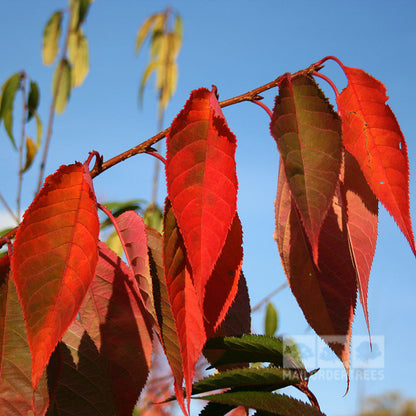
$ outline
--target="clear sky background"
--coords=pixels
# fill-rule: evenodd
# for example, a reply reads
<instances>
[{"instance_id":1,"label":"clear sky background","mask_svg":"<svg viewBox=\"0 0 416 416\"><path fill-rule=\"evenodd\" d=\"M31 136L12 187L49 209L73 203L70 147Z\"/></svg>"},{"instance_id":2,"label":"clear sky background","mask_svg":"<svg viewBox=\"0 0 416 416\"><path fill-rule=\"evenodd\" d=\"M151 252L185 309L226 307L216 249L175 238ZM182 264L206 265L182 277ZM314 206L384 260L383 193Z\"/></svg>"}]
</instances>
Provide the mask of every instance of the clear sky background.
<instances>
[{"instance_id":1,"label":"clear sky background","mask_svg":"<svg viewBox=\"0 0 416 416\"><path fill-rule=\"evenodd\" d=\"M143 110L138 109L138 86L148 58L147 49L136 58L134 51L136 32L145 18L169 5L182 16L184 23L184 43L179 58L179 76L178 89L166 112L166 128L180 110L193 89L215 84L223 100L265 84L285 72L295 72L328 55L336 55L348 66L363 68L386 85L392 109L396 115L408 144L410 167L411 215L416 219L416 105L416 86L414 72L416 65L416 2L412 0L333 0L329 1L293 0L196 0L192 1L132 0L127 1L95 0L84 28L90 44L91 70L83 86L74 90L65 114L56 117L47 172L52 173L61 165L86 160L89 150L97 150L107 159L137 144L156 133L157 105L153 86L146 89ZM344 397L346 383L334 369L338 364L327 350L331 371L309 383L327 415L351 415L355 413L363 396L399 389L405 396L414 397L416 362L414 355L416 302L415 298L416 262L406 241L387 212L381 207L378 243L370 281L369 296L370 325L377 347L372 355L368 348L360 352L383 370L378 373L364 373L370 380L360 380L354 364L349 393ZM274 227L274 202L277 182L278 158L275 142L269 133L269 119L265 112L251 103L243 103L224 109L225 116L238 141L237 164L239 183L239 211L244 231L244 268L253 305L285 281L273 235ZM40 114L45 124L51 100L51 80L54 68L42 66L40 50L43 27L53 11L66 7L66 0L0 0L0 84L12 74L23 69L39 84L41 91ZM93 183L100 202L135 198L150 199L154 159L146 155L138 155L99 176ZM273 299L280 313L280 333L309 337L313 334L287 287ZM2 128L0 132L0 164L2 172L0 191L14 207L16 190L17 156ZM38 158L24 183L24 205L31 203L39 164ZM352 334L360 340L367 335L362 310L358 304ZM329 63L323 72L331 77L341 90L347 81L335 63ZM263 311L253 316L253 331L262 332ZM265 103L272 107L276 90L264 94ZM166 188L160 187L159 203L163 201ZM325 85L325 90L333 102L333 93ZM0 217L7 222L7 215L2 213ZM385 363L380 364L380 351Z\"/></svg>"}]
</instances>

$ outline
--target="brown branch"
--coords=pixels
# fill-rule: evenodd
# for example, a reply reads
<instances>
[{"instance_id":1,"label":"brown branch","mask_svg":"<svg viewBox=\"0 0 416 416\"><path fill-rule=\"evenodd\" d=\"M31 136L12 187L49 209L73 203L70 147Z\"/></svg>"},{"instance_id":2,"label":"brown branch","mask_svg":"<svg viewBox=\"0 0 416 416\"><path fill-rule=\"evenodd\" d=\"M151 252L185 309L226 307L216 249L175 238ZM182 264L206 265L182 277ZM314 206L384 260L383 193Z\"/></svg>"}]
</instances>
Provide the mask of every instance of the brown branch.
<instances>
[{"instance_id":1,"label":"brown branch","mask_svg":"<svg viewBox=\"0 0 416 416\"><path fill-rule=\"evenodd\" d=\"M115 165L137 154L144 153L150 150L155 150L150 148L165 137L170 129L165 129L154 136L134 147L118 155L99 165L96 165L90 172L92 179L106 170ZM280 82L286 75L286 73L270 82L243 94L220 102L220 107L225 107L245 101L255 101L260 100L263 98L258 94L278 86ZM320 70L323 66L317 66L313 64L306 69L296 72L291 76L302 75L308 75Z\"/></svg>"}]
</instances>

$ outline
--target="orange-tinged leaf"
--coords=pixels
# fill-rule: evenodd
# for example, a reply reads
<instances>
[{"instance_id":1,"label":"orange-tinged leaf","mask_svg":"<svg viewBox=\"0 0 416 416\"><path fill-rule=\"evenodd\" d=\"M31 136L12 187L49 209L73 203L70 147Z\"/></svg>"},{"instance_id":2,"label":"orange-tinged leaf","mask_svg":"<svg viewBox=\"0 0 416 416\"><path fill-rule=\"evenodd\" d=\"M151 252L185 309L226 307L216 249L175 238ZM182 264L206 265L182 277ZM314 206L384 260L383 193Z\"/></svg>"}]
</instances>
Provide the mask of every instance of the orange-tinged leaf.
<instances>
[{"instance_id":1,"label":"orange-tinged leaf","mask_svg":"<svg viewBox=\"0 0 416 416\"><path fill-rule=\"evenodd\" d=\"M330 207L339 177L342 151L341 138L341 127L339 118L320 89L312 78L304 75L292 77L288 74L279 85L279 95L276 99L271 126L271 132L275 139L282 159L291 194L299 211L301 220L312 247L315 263L317 263L319 236L323 222Z\"/></svg>"},{"instance_id":2,"label":"orange-tinged leaf","mask_svg":"<svg viewBox=\"0 0 416 416\"><path fill-rule=\"evenodd\" d=\"M236 212L234 220L221 254L211 276L207 283L203 309L206 335L208 339L217 329L225 317L237 293L242 263L243 254L242 243L242 229L240 220Z\"/></svg>"},{"instance_id":3,"label":"orange-tinged leaf","mask_svg":"<svg viewBox=\"0 0 416 416\"><path fill-rule=\"evenodd\" d=\"M146 231L148 237L149 257L150 268L152 276L155 309L158 320L160 340L173 374L177 376L181 384L182 380L182 369L183 367L179 339L176 329L175 320L169 298L164 271L163 258L163 238L161 234L154 229L147 226Z\"/></svg>"},{"instance_id":4,"label":"orange-tinged leaf","mask_svg":"<svg viewBox=\"0 0 416 416\"><path fill-rule=\"evenodd\" d=\"M95 197L87 167L80 163L63 166L54 174L47 178L44 185L25 214L22 222L16 234L13 255L11 259L12 271L23 310L32 358L32 386L36 386L57 343L75 318L94 275L98 256L97 246L99 226Z\"/></svg>"},{"instance_id":5,"label":"orange-tinged leaf","mask_svg":"<svg viewBox=\"0 0 416 416\"><path fill-rule=\"evenodd\" d=\"M276 202L276 238L283 266L291 289L308 322L316 332L331 348L340 359L348 372L350 351L351 329L356 300L356 273L350 255L347 232L341 206L336 197L328 213L321 230L319 241L319 259L318 268L314 263L312 250L298 215L296 205L291 199L289 187L282 168L280 168L278 198Z\"/></svg>"},{"instance_id":6,"label":"orange-tinged leaf","mask_svg":"<svg viewBox=\"0 0 416 416\"><path fill-rule=\"evenodd\" d=\"M376 247L378 218L378 201L369 187L355 158L345 150L344 155L344 172L341 178L340 184L343 198L345 202L347 215L346 222L353 259L357 270L357 285L367 325L369 331L369 322L367 302L368 285L371 267Z\"/></svg>"},{"instance_id":7,"label":"orange-tinged leaf","mask_svg":"<svg viewBox=\"0 0 416 416\"><path fill-rule=\"evenodd\" d=\"M201 304L203 300L206 285L223 248L236 212L237 182L234 157L236 148L235 137L228 128L215 94L215 87L211 92L204 88L192 92L191 97L172 124L167 139L167 157L166 170L168 194L183 237L192 272L192 276Z\"/></svg>"},{"instance_id":8,"label":"orange-tinged leaf","mask_svg":"<svg viewBox=\"0 0 416 416\"><path fill-rule=\"evenodd\" d=\"M134 211L128 210L115 219L120 231L119 236L125 248L127 261L130 267L133 272L138 285L139 293L138 293L142 300L144 308L150 315L155 324L157 321L154 308L153 300L152 281L149 267L149 263L147 239L147 235L145 229L145 225L142 218Z\"/></svg>"},{"instance_id":9,"label":"orange-tinged leaf","mask_svg":"<svg viewBox=\"0 0 416 416\"><path fill-rule=\"evenodd\" d=\"M183 369L179 373L176 367L171 368L174 374L176 397L182 409L186 413L182 388L182 383L184 378L186 391L191 392L195 365L201 353L206 340L203 317L196 291L193 285L190 268L187 264L187 255L183 240L178 227L175 216L167 198L165 209L164 222L164 257L165 275L169 299L175 321L176 331L178 335ZM190 395L187 395L187 407L189 413Z\"/></svg>"},{"instance_id":10,"label":"orange-tinged leaf","mask_svg":"<svg viewBox=\"0 0 416 416\"><path fill-rule=\"evenodd\" d=\"M38 415L43 415L48 407L49 399L46 377L43 377L34 393L32 386L30 366L31 362L30 352L25 329L22 309L18 299L16 289L13 281L9 276L9 257L6 255L0 258L0 414L6 416L25 416L29 414Z\"/></svg>"},{"instance_id":11,"label":"orange-tinged leaf","mask_svg":"<svg viewBox=\"0 0 416 416\"><path fill-rule=\"evenodd\" d=\"M337 98L337 103L342 119L342 129L344 146L357 160L367 181L375 195L391 214L408 241L414 254L416 253L410 215L409 200L409 167L406 142L395 117L389 106L385 104L388 98L383 84L362 70L343 66L344 71L348 79L348 85Z\"/></svg>"},{"instance_id":12,"label":"orange-tinged leaf","mask_svg":"<svg viewBox=\"0 0 416 416\"><path fill-rule=\"evenodd\" d=\"M81 322L99 350L107 361L118 414L124 416L130 415L141 391L146 382L150 366L152 349L152 322L146 310L138 299L136 286L131 286L130 271L125 263L103 243L99 241L99 257L96 270L96 274L80 310Z\"/></svg>"}]
</instances>

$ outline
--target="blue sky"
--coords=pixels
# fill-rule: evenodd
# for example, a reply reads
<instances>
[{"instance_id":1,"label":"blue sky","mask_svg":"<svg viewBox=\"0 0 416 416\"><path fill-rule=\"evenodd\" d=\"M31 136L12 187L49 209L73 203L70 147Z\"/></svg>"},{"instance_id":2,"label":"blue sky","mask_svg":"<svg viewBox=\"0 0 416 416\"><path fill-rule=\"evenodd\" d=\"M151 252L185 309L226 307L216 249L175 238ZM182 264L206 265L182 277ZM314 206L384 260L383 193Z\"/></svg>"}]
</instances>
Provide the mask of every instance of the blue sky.
<instances>
[{"instance_id":1,"label":"blue sky","mask_svg":"<svg viewBox=\"0 0 416 416\"><path fill-rule=\"evenodd\" d=\"M90 150L97 150L107 159L141 142L156 132L157 110L154 87L146 88L143 110L138 109L138 86L147 58L147 51L135 57L134 47L137 30L145 18L170 4L182 16L184 23L184 43L179 58L178 89L165 114L166 127L180 110L193 89L216 84L221 100L243 93L267 82L286 72L295 72L328 55L336 55L348 66L362 68L385 83L390 98L389 103L398 120L408 144L410 167L411 214L416 219L416 146L415 107L416 85L414 81L416 28L414 22L416 3L412 0L347 1L265 0L126 1L95 0L85 26L85 32L90 44L91 71L83 86L74 90L65 114L56 117L47 172L52 173L61 165L85 160ZM415 364L413 353L416 338L414 329L416 262L406 241L387 212L381 207L378 243L370 281L369 302L370 327L384 359L379 374L364 372L363 381L354 370L349 393L344 397L346 383L335 370L311 381L310 385L326 415L354 415L361 397L390 390L401 390L405 396L413 396ZM278 159L275 142L269 134L268 117L260 108L248 102L223 109L225 116L238 141L237 164L239 183L239 211L244 231L244 268L253 305L285 281L273 235ZM0 4L0 83L13 73L23 69L39 84L41 91L40 114L45 124L51 99L50 86L54 68L42 66L40 51L43 26L53 11L66 7L66 1L3 0ZM136 198L150 199L153 158L140 154L101 175L93 182L100 201ZM272 299L280 312L280 332L308 342L314 339L293 296L287 288ZM0 130L2 178L0 192L14 205L16 182L17 158L3 130ZM25 204L29 204L32 197L39 160L27 175L24 186ZM360 304L352 331L358 343L367 334ZM329 63L323 72L331 77L341 90L346 79L335 63ZM263 313L259 312L253 318L253 330L261 333ZM265 93L265 103L272 107L277 90ZM367 349L363 354L374 360L381 358L375 349L373 355ZM331 101L334 95L321 81ZM165 189L161 186L159 200L163 202Z\"/></svg>"}]
</instances>

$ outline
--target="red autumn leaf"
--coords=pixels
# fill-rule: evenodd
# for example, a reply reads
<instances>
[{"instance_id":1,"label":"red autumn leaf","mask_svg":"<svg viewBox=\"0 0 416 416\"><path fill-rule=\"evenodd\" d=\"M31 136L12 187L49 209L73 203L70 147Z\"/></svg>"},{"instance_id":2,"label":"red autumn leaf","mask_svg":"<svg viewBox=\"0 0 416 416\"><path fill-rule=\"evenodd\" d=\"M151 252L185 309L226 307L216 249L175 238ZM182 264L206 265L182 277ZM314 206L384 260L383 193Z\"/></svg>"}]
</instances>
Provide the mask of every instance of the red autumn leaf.
<instances>
[{"instance_id":1,"label":"red autumn leaf","mask_svg":"<svg viewBox=\"0 0 416 416\"><path fill-rule=\"evenodd\" d=\"M99 256L95 275L80 311L81 322L99 350L107 361L118 414L124 416L131 415L134 406L142 389L146 382L150 366L152 349L152 324L147 311L139 301L135 286L131 285L130 271L125 263L103 243L98 242Z\"/></svg>"},{"instance_id":2,"label":"red autumn leaf","mask_svg":"<svg viewBox=\"0 0 416 416\"><path fill-rule=\"evenodd\" d=\"M224 319L237 293L241 269L243 255L242 242L242 229L240 220L236 212L234 220L221 254L213 271L207 283L204 300L203 311L205 319L205 332L208 339L214 333Z\"/></svg>"},{"instance_id":3,"label":"red autumn leaf","mask_svg":"<svg viewBox=\"0 0 416 416\"><path fill-rule=\"evenodd\" d=\"M414 254L416 253L409 208L409 167L406 142L395 117L389 106L385 104L388 98L383 84L362 70L343 66L343 70L348 78L348 85L337 98L338 107L343 121L342 127L344 147L357 159L367 181L375 195L391 214L408 241Z\"/></svg>"},{"instance_id":4,"label":"red autumn leaf","mask_svg":"<svg viewBox=\"0 0 416 416\"><path fill-rule=\"evenodd\" d=\"M54 174L47 178L44 185L24 215L24 219L16 234L12 259L12 271L23 310L32 358L32 386L36 386L57 343L75 318L94 275L98 256L97 246L99 227L95 197L87 167L80 163L63 166Z\"/></svg>"},{"instance_id":5,"label":"red autumn leaf","mask_svg":"<svg viewBox=\"0 0 416 416\"><path fill-rule=\"evenodd\" d=\"M169 200L167 199L165 207L164 222L164 262L166 283L170 302L175 322L176 330L179 340L182 368L180 373L176 367L172 368L175 381L175 390L178 402L182 409L186 413L182 388L182 383L184 378L186 391L191 392L195 365L201 353L206 340L203 316L187 262L186 250ZM187 397L187 407L189 413L190 393Z\"/></svg>"},{"instance_id":6,"label":"red autumn leaf","mask_svg":"<svg viewBox=\"0 0 416 416\"><path fill-rule=\"evenodd\" d=\"M6 416L24 416L31 414L35 416L44 415L48 406L49 398L46 377L43 376L34 393L31 382L31 357L25 329L22 309L18 299L16 289L13 281L9 276L9 257L6 255L0 258L0 414Z\"/></svg>"},{"instance_id":7,"label":"red autumn leaf","mask_svg":"<svg viewBox=\"0 0 416 416\"><path fill-rule=\"evenodd\" d=\"M308 322L316 332L331 348L341 360L348 372L351 334L351 328L356 300L356 273L350 255L347 232L341 205L336 197L323 224L319 240L319 260L318 267L314 264L312 250L298 215L296 206L291 199L289 187L282 166L279 172L279 185L278 198L276 202L276 238L283 266L291 289Z\"/></svg>"},{"instance_id":8,"label":"red autumn leaf","mask_svg":"<svg viewBox=\"0 0 416 416\"><path fill-rule=\"evenodd\" d=\"M119 236L125 249L127 261L136 279L139 290L139 294L142 299L143 305L150 315L155 323L157 321L154 309L153 298L152 283L149 265L147 237L143 220L135 211L126 211L115 219L120 232Z\"/></svg>"},{"instance_id":9,"label":"red autumn leaf","mask_svg":"<svg viewBox=\"0 0 416 416\"><path fill-rule=\"evenodd\" d=\"M275 139L282 159L291 194L299 211L301 220L312 247L315 263L318 259L318 242L322 224L330 207L339 176L342 149L340 120L325 96L313 79L309 76L301 75L292 78L289 73L279 84L279 96L277 96L271 124L271 132Z\"/></svg>"},{"instance_id":10,"label":"red autumn leaf","mask_svg":"<svg viewBox=\"0 0 416 416\"><path fill-rule=\"evenodd\" d=\"M357 271L357 286L359 290L361 304L362 304L368 329L369 331L369 323L367 301L368 285L371 267L376 247L377 235L378 213L378 201L369 187L355 158L345 150L344 155L344 173L340 183L344 201L346 205L347 217L346 223L350 241L351 251Z\"/></svg>"},{"instance_id":11,"label":"red autumn leaf","mask_svg":"<svg viewBox=\"0 0 416 416\"><path fill-rule=\"evenodd\" d=\"M171 125L167 138L167 152L166 171L168 194L183 237L192 271L194 283L201 302L203 301L205 286L221 253L236 212L237 186L236 168L234 158L236 147L235 137L229 129L217 100L215 90L211 91L202 88L192 92L190 99Z\"/></svg>"},{"instance_id":12,"label":"red autumn leaf","mask_svg":"<svg viewBox=\"0 0 416 416\"><path fill-rule=\"evenodd\" d=\"M165 352L165 354L176 380L181 384L183 376L183 366L182 362L179 338L178 334L176 330L175 320L169 298L164 271L163 260L163 239L161 234L154 229L147 226L146 231L148 237L149 257L150 268L152 276L155 308L156 313L160 330L160 340Z\"/></svg>"}]
</instances>

